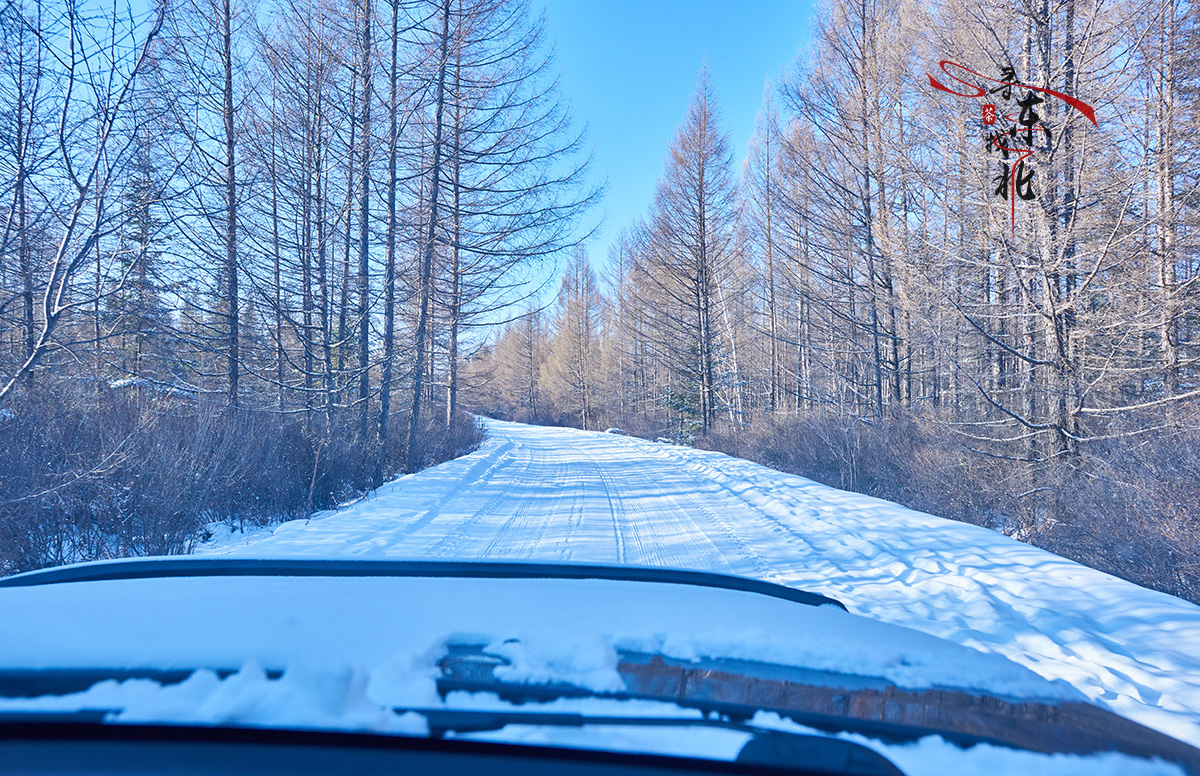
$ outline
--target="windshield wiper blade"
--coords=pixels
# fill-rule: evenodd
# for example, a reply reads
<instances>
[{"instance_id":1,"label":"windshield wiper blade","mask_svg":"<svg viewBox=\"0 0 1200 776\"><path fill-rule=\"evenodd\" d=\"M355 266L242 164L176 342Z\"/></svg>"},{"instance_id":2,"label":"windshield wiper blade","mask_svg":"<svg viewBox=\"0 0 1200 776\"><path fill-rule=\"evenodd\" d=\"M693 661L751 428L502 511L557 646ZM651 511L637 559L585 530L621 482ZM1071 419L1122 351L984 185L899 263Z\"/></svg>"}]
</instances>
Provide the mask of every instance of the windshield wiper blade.
<instances>
[{"instance_id":1,"label":"windshield wiper blade","mask_svg":"<svg viewBox=\"0 0 1200 776\"><path fill-rule=\"evenodd\" d=\"M429 726L431 736L440 737L449 732L481 732L499 730L510 725L521 725L575 727L594 725L681 726L706 723L725 728L740 728L747 727L733 722L715 723L701 718L681 717L632 717L620 715L594 715L570 712L541 712L498 710L468 710L415 707L392 709L397 714L412 712L425 717Z\"/></svg>"},{"instance_id":2,"label":"windshield wiper blade","mask_svg":"<svg viewBox=\"0 0 1200 776\"><path fill-rule=\"evenodd\" d=\"M855 717L824 714L793 709L772 708L704 699L615 691L593 691L573 685L555 684L540 685L442 678L437 679L437 691L444 700L453 691L492 693L502 700L518 704L529 702L544 703L566 698L589 698L620 701L638 700L670 703L686 709L692 709L727 720L727 724L745 724L759 712L775 713L799 724L829 733L856 733L890 744L910 743L931 735L939 736L948 742L964 749L980 744L1014 748L1012 744L999 739L959 732Z\"/></svg>"},{"instance_id":3,"label":"windshield wiper blade","mask_svg":"<svg viewBox=\"0 0 1200 776\"><path fill-rule=\"evenodd\" d=\"M0 725L27 723L60 723L97 724L105 722L110 716L119 713L119 709L107 709L85 708L74 710L41 710L37 709L23 710L6 710L0 711Z\"/></svg>"},{"instance_id":4,"label":"windshield wiper blade","mask_svg":"<svg viewBox=\"0 0 1200 776\"><path fill-rule=\"evenodd\" d=\"M862 745L838 738L769 729L728 719L700 717L598 715L582 713L496 710L467 710L413 707L392 709L397 713L417 713L426 719L431 738L442 738L448 733L465 734L500 730L513 725L552 727L615 726L655 727L710 727L748 733L752 736L739 753L737 762L763 765L801 767L808 772L824 772L855 776L903 776L902 772L882 755Z\"/></svg>"}]
</instances>

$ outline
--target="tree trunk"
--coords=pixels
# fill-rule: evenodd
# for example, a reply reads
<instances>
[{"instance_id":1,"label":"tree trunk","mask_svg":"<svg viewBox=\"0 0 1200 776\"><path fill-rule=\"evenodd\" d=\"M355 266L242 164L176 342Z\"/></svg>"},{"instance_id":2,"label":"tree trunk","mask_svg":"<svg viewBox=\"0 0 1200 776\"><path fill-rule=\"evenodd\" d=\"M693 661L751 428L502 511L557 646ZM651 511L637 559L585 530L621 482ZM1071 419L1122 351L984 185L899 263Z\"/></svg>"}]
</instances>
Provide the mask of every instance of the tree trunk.
<instances>
[{"instance_id":1,"label":"tree trunk","mask_svg":"<svg viewBox=\"0 0 1200 776\"><path fill-rule=\"evenodd\" d=\"M1156 167L1157 213L1156 235L1159 258L1159 276L1161 319L1159 334L1165 394L1169 397L1178 395L1180 378L1179 333L1177 286L1178 282L1176 247L1177 220L1174 213L1175 189L1174 159L1176 140L1174 128L1175 80L1175 0L1160 0L1158 33L1161 61L1157 76L1160 98L1155 124L1155 144L1158 150Z\"/></svg>"},{"instance_id":2,"label":"tree trunk","mask_svg":"<svg viewBox=\"0 0 1200 776\"><path fill-rule=\"evenodd\" d=\"M447 314L448 340L447 367L446 428L450 428L458 408L458 388L459 331L461 307L460 243L461 229L460 195L462 107L461 82L461 41L456 46L454 84L454 131L452 173L452 235L449 297ZM458 1L458 10L462 13L462 2Z\"/></svg>"},{"instance_id":3,"label":"tree trunk","mask_svg":"<svg viewBox=\"0 0 1200 776\"><path fill-rule=\"evenodd\" d=\"M370 77L372 70L372 37L371 24L373 12L371 0L362 0L363 16L362 40L363 56L361 67L362 135L361 140L360 173L358 299L359 333L359 381L358 400L360 404L360 427L362 438L366 439L369 420L369 368L370 360L369 345L370 319L368 314L369 300L369 247L368 242L370 177L371 121L371 104Z\"/></svg>"},{"instance_id":4,"label":"tree trunk","mask_svg":"<svg viewBox=\"0 0 1200 776\"><path fill-rule=\"evenodd\" d=\"M417 444L420 431L420 420L427 339L432 291L432 271L439 214L440 179L443 151L442 144L446 70L448 62L449 26L451 0L443 0L440 57L436 88L435 119L431 184L429 199L429 218L420 266L419 289L419 312L415 339L416 357L407 448L407 471L411 473L417 469L419 462Z\"/></svg>"},{"instance_id":5,"label":"tree trunk","mask_svg":"<svg viewBox=\"0 0 1200 776\"><path fill-rule=\"evenodd\" d=\"M378 427L378 448L373 483L376 488L383 484L390 419L390 400L394 350L395 292L397 213L396 209L398 138L397 114L399 109L398 94L399 0L392 0L391 53L389 72L389 124L388 147L387 218L385 244L384 315L384 350L380 388L380 411Z\"/></svg>"},{"instance_id":6,"label":"tree trunk","mask_svg":"<svg viewBox=\"0 0 1200 776\"><path fill-rule=\"evenodd\" d=\"M222 14L222 54L224 75L223 92L223 108L225 167L225 271L228 331L227 360L228 402L230 407L237 407L240 359L239 350L239 300L237 254L237 186L235 166L235 143L232 44L232 12L230 0L223 0Z\"/></svg>"}]
</instances>

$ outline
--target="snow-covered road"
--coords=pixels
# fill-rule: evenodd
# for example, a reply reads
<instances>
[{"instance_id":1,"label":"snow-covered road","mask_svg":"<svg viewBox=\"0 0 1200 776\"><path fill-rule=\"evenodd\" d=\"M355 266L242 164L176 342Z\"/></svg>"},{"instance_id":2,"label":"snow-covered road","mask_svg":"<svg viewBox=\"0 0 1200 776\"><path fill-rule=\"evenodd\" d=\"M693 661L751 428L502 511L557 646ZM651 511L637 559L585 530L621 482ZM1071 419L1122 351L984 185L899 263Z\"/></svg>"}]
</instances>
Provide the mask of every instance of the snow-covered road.
<instances>
[{"instance_id":1,"label":"snow-covered road","mask_svg":"<svg viewBox=\"0 0 1200 776\"><path fill-rule=\"evenodd\" d=\"M351 507L248 536L224 536L202 548L201 552L256 556L541 559L656 565L728 572L772 581L834 596L854 612L930 633L983 651L1000 653L1048 678L1063 678L1089 697L1119 713L1200 746L1200 606L1142 588L983 529L915 512L888 502L840 491L728 456L608 434L488 421L489 440L475 453L391 483Z\"/></svg>"}]
</instances>

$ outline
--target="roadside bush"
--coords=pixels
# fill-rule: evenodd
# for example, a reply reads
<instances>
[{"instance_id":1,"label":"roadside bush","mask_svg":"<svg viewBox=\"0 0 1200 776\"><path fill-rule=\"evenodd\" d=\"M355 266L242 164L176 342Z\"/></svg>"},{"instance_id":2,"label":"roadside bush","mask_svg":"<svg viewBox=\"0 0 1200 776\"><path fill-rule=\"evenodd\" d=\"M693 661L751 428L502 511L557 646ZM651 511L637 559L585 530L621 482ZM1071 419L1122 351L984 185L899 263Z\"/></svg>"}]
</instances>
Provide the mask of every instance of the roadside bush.
<instances>
[{"instance_id":1,"label":"roadside bush","mask_svg":"<svg viewBox=\"0 0 1200 776\"><path fill-rule=\"evenodd\" d=\"M698 446L742 457L831 486L890 500L926 513L987 527L1144 586L1200 603L1200 433L1193 431L1157 438L1137 437L1086 443L1077 455L1035 465L1001 456L1000 451L970 446L935 418L905 418L871 424L833 414L809 413L796 416L764 417L744 428L720 427L701 440Z\"/></svg>"},{"instance_id":2,"label":"roadside bush","mask_svg":"<svg viewBox=\"0 0 1200 776\"><path fill-rule=\"evenodd\" d=\"M71 562L136 555L180 554L192 551L208 523L222 521L240 526L268 524L334 506L369 489L378 461L375 439L362 440L356 416L336 416L327 428L322 415L286 414L255 408L233 410L209 406L190 395L165 393L139 383L114 387L98 381L64 381L23 392L0 421L0 575ZM477 445L483 434L471 417L462 415L449 427L433 422L420 437L424 447L420 459L427 466L461 454ZM384 458L384 473L395 474L405 459L401 433Z\"/></svg>"}]
</instances>

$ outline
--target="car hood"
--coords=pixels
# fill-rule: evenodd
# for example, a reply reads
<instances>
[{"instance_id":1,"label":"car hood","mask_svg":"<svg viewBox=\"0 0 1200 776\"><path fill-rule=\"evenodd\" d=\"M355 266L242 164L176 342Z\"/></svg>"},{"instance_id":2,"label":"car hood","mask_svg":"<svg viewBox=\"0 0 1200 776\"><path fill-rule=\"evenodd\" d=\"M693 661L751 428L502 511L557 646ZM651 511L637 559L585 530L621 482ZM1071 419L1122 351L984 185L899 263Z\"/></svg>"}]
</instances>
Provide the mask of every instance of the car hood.
<instances>
[{"instance_id":1,"label":"car hood","mask_svg":"<svg viewBox=\"0 0 1200 776\"><path fill-rule=\"evenodd\" d=\"M1061 681L1050 682L1004 658L849 613L826 597L722 575L582 565L185 559L160 559L84 565L0 580L0 711L95 712L109 721L273 725L423 734L444 723L450 731L490 730L508 724L485 716L439 723L444 710L492 711L535 702L560 710L585 700L610 714L722 714L742 720L764 713L785 715L817 729L866 732L912 741L932 733L1041 751L1097 752L1105 740L1130 740L1133 755L1173 750L1185 762L1195 750L1087 704L1078 692ZM1100 727L1102 735L1070 742L1063 731Z\"/></svg>"},{"instance_id":2,"label":"car hood","mask_svg":"<svg viewBox=\"0 0 1200 776\"><path fill-rule=\"evenodd\" d=\"M446 644L502 645L514 665L501 672L514 681L570 681L592 689L617 689L618 652L632 652L682 660L731 659L882 679L901 688L954 687L1011 697L1078 700L1082 697L1065 683L1047 681L1000 656L985 654L915 631L850 614L829 599L814 595L806 604L759 592L668 581L670 572L646 579L604 578L607 567L576 565L591 578L551 577L536 564L454 564L462 576L431 575L446 565L407 563L338 564L326 577L313 562L240 561L221 573L205 573L229 565L219 561L170 559L171 576L144 577L148 562L80 565L71 581L17 585L19 576L0 589L0 619L11 636L0 648L0 669L94 668L99 669L235 669L250 661L276 671L299 665L355 666L368 671L396 665L432 671ZM491 577L491 569L527 569L525 577ZM378 573L396 567L411 572L399 577ZM130 578L94 578L132 569Z\"/></svg>"}]
</instances>

